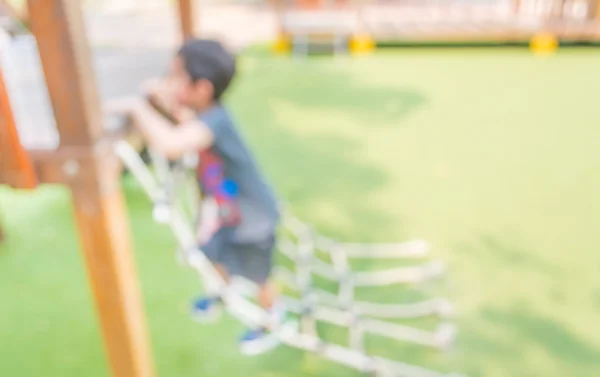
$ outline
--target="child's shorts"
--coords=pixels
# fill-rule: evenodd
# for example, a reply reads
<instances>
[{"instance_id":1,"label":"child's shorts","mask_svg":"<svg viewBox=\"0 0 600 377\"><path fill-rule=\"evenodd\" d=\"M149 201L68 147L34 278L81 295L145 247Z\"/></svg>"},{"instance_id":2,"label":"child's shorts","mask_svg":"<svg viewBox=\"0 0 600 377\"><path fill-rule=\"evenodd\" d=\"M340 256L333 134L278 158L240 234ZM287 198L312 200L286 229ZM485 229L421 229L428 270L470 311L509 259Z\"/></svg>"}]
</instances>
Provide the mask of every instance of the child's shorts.
<instances>
[{"instance_id":1,"label":"child's shorts","mask_svg":"<svg viewBox=\"0 0 600 377\"><path fill-rule=\"evenodd\" d=\"M239 242L236 238L236 228L229 227L218 230L201 248L209 260L215 264L219 264L225 267L230 275L241 276L249 280L258 284L264 283L268 278L271 272L276 239L274 232L260 240L249 242Z\"/></svg>"}]
</instances>

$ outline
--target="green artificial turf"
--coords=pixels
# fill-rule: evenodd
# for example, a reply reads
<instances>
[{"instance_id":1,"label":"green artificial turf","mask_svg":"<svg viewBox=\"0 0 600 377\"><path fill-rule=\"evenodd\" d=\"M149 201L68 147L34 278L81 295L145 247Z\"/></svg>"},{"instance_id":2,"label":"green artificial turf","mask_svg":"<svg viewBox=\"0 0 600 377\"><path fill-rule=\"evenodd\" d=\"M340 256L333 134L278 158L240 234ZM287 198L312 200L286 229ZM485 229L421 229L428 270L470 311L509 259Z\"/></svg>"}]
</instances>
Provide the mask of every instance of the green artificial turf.
<instances>
[{"instance_id":1,"label":"green artificial turf","mask_svg":"<svg viewBox=\"0 0 600 377\"><path fill-rule=\"evenodd\" d=\"M242 57L239 78L228 100L268 177L296 214L328 235L351 241L399 241L421 236L433 244L432 256L449 262L448 277L420 288L389 287L358 291L359 298L386 303L440 294L450 297L456 305L460 335L456 347L445 354L398 342L369 338L368 345L374 353L421 365L483 377L600 376L600 299L598 226L600 222L600 134L598 105L600 53L570 49L548 58L535 57L524 50L438 50L388 51L360 59L315 58L300 62L251 52ZM73 223L68 194L61 188L43 187L32 194L0 189L0 209L9 238L0 250L0 376L89 377L106 376L108 372ZM221 376L244 377L355 376L359 374L313 355L283 347L271 354L249 359L238 355L234 342L242 327L229 317L212 326L193 324L186 312L189 299L199 290L194 273L179 268L173 257L174 243L167 229L152 222L149 204L135 183L129 178L124 181L154 355L159 377ZM321 326L323 336L342 345L347 333L342 329ZM433 319L410 322L424 328L435 328ZM355 264L356 269L379 268L384 263Z\"/></svg>"}]
</instances>

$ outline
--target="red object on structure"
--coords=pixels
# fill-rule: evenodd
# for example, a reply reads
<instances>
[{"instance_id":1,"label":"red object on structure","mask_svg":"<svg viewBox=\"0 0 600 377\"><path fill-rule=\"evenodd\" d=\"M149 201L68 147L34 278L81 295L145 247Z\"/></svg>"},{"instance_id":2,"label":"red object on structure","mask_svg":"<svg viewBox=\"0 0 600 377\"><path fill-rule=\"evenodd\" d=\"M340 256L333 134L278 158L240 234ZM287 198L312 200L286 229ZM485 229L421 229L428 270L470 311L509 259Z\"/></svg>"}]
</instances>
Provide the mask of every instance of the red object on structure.
<instances>
[{"instance_id":1,"label":"red object on structure","mask_svg":"<svg viewBox=\"0 0 600 377\"><path fill-rule=\"evenodd\" d=\"M6 85L4 79L2 71L0 69L0 184L7 184L15 188L26 189L32 189L36 187L37 181L33 164L28 154L21 145Z\"/></svg>"}]
</instances>

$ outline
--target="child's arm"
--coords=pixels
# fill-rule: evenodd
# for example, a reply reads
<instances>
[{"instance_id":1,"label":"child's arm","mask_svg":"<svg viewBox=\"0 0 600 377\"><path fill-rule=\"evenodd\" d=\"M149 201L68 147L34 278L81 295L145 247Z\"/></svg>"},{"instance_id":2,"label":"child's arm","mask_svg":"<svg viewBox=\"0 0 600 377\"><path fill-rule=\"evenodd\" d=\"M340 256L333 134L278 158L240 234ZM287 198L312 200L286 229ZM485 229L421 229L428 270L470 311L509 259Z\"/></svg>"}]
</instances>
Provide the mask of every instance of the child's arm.
<instances>
[{"instance_id":1,"label":"child's arm","mask_svg":"<svg viewBox=\"0 0 600 377\"><path fill-rule=\"evenodd\" d=\"M214 199L215 198L207 197L201 202L200 215L200 221L196 230L196 234L197 238L201 244L206 243L219 228L218 206Z\"/></svg>"},{"instance_id":2,"label":"child's arm","mask_svg":"<svg viewBox=\"0 0 600 377\"><path fill-rule=\"evenodd\" d=\"M181 106L175 98L174 89L174 85L169 78L157 78L148 79L142 83L142 90L148 98L151 105L173 122L179 124L191 120L195 117L195 113L191 109Z\"/></svg>"},{"instance_id":3,"label":"child's arm","mask_svg":"<svg viewBox=\"0 0 600 377\"><path fill-rule=\"evenodd\" d=\"M105 108L105 112L131 116L134 124L140 131L145 140L156 150L170 159L176 159L187 153L194 152L205 149L211 146L214 140L214 136L211 131L205 124L198 120L190 120L175 127L146 102L139 98L125 98L108 104Z\"/></svg>"}]
</instances>

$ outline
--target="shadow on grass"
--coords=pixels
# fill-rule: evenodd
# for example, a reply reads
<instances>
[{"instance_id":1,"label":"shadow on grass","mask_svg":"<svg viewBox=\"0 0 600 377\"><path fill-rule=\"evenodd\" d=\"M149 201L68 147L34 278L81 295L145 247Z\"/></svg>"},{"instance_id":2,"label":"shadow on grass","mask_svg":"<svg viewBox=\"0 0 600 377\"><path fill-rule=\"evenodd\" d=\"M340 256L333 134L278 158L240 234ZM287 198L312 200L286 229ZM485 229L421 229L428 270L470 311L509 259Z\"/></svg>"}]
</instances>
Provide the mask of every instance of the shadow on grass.
<instances>
[{"instance_id":1,"label":"shadow on grass","mask_svg":"<svg viewBox=\"0 0 600 377\"><path fill-rule=\"evenodd\" d=\"M494 309L485 309L482 314L484 319L505 330L515 335L520 343L532 345L542 349L553 358L561 360L566 363L574 364L593 365L600 367L600 351L587 343L559 322L536 314L520 308L514 308L506 311Z\"/></svg>"},{"instance_id":2,"label":"shadow on grass","mask_svg":"<svg viewBox=\"0 0 600 377\"><path fill-rule=\"evenodd\" d=\"M491 365L496 365L499 369L509 365L512 370L511 376L527 376L548 375L547 371L551 368L557 368L551 375L561 375L560 371L570 371L575 375L582 375L600 368L600 350L591 345L559 322L519 307L514 307L510 309L484 309L481 313L479 326L465 328L463 342L469 349L469 353L473 358L465 361L468 366L465 370L472 376L484 376L484 370L489 370ZM532 356L541 353L552 359L552 366L537 362L537 358ZM492 328L498 334L502 336L485 333ZM473 357L477 355L482 357Z\"/></svg>"},{"instance_id":3,"label":"shadow on grass","mask_svg":"<svg viewBox=\"0 0 600 377\"><path fill-rule=\"evenodd\" d=\"M563 272L560 267L539 256L539 253L533 251L518 245L518 242L515 237L508 235L500 236L483 233L471 243L458 245L457 248L461 253L466 253L478 258L484 258L491 263L500 263L507 268L519 269L523 269L540 272L554 278L558 278L562 276Z\"/></svg>"},{"instance_id":4,"label":"shadow on grass","mask_svg":"<svg viewBox=\"0 0 600 377\"><path fill-rule=\"evenodd\" d=\"M600 350L591 345L557 321L518 307L505 310L493 308L484 309L475 325L467 323L463 325L460 347L468 348L469 359L464 360L465 366L464 370L472 377L483 376L493 366L500 369L510 368L512 377L548 375L557 376L567 371L573 375L584 375L600 369ZM552 364L540 363L534 355L544 355L552 360Z\"/></svg>"},{"instance_id":5,"label":"shadow on grass","mask_svg":"<svg viewBox=\"0 0 600 377\"><path fill-rule=\"evenodd\" d=\"M549 313L542 311L526 299L517 300L509 307L485 307L472 316L460 320L461 332L459 347L471 356L464 360L465 370L471 377L485 376L494 366L499 370L511 369L510 375L515 377L554 376L564 375L566 370L571 375L586 375L593 370L600 370L600 349L591 344L569 328L570 319L558 320L550 317ZM548 295L553 305L563 304L567 297L560 284L566 272L538 251L519 246L516 236L484 233L470 243L462 244L457 248L457 252L465 253L468 258L473 258L488 271L514 272L514 283L505 287L506 291L519 292L521 284L524 288L529 275L536 275L534 279L542 278L543 282L549 286L549 290L540 289L539 295ZM493 291L498 293L497 284L493 282L494 276L486 276L491 280L473 289L485 289L486 284L494 286ZM506 296L496 298L499 305L506 300ZM492 270L486 266L493 266Z\"/></svg>"},{"instance_id":6,"label":"shadow on grass","mask_svg":"<svg viewBox=\"0 0 600 377\"><path fill-rule=\"evenodd\" d=\"M390 182L386 172L362 159L360 155L379 152L369 150L368 140L350 136L339 124L339 116L357 121L349 124L376 128L392 120L396 125L425 103L425 97L416 90L373 85L343 70L332 61L292 62L280 59L261 58L247 73L242 72L229 101L252 147L284 201L291 203L293 211L304 220L315 224L320 230L334 236L354 237L373 240L383 234L389 234L393 226L397 230L400 220L370 205L368 198ZM295 108L294 114L301 114L305 110L312 113L314 123L315 111L324 114L318 121L323 130L309 133L301 131L307 122L292 114L281 117L281 109L276 106L283 105ZM325 212L336 214L326 216Z\"/></svg>"}]
</instances>

